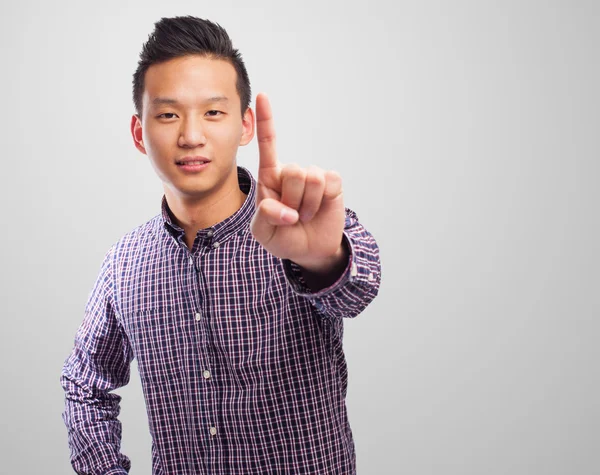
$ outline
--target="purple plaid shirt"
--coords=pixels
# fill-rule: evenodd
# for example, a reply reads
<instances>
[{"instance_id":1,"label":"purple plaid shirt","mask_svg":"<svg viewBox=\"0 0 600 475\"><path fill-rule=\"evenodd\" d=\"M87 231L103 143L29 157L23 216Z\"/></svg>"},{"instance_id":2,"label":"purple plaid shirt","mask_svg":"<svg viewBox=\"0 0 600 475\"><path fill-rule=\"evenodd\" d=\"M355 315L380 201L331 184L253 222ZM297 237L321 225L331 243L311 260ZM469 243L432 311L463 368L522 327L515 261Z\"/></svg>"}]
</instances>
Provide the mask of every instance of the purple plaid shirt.
<instances>
[{"instance_id":1,"label":"purple plaid shirt","mask_svg":"<svg viewBox=\"0 0 600 475\"><path fill-rule=\"evenodd\" d=\"M240 187L249 197L236 213L213 227L199 231L191 251L185 246L183 230L173 222L164 197L162 213L120 239L108 252L86 307L84 319L76 335L74 348L63 368L61 382L66 394L64 421L67 426L72 465L78 474L127 474L131 461L120 452L121 426L118 417L121 397L111 392L129 382L131 360L136 357L146 404L152 441L153 475L346 474L356 473L354 445L346 411L347 368L342 347L343 317L356 317L377 295L380 281L380 264L377 243L347 208L344 235L350 254L347 268L336 283L315 293L310 291L294 263L271 256L253 237L248 226L255 209L256 183L247 170L238 167Z\"/></svg>"}]
</instances>

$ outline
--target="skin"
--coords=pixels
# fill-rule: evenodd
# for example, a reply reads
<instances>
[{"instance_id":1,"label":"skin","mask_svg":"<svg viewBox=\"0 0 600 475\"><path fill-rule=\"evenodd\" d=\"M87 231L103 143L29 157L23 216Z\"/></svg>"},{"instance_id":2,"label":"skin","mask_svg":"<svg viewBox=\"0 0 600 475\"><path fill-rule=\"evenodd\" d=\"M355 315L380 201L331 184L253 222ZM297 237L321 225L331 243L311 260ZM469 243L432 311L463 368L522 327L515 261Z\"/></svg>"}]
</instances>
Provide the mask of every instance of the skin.
<instances>
[{"instance_id":1,"label":"skin","mask_svg":"<svg viewBox=\"0 0 600 475\"><path fill-rule=\"evenodd\" d=\"M256 131L259 144L259 167L256 212L251 223L251 231L258 242L269 252L278 257L292 260L299 265L308 284L314 291L329 285L341 275L348 261L348 251L342 241L345 216L341 178L336 172L323 170L315 166L302 168L294 164L282 166L277 159L274 123L269 101L263 93L256 97L256 123L253 110L249 107L242 116L240 99L236 87L236 71L229 62L193 54L153 65L146 72L142 114L131 118L131 132L135 147L147 156L162 182L167 202L176 222L185 230L185 243L191 249L198 230L212 226L235 213L244 203L246 196L239 188L236 157L238 147L250 143ZM192 173L183 171L175 162L186 156L207 158L211 161L205 169Z\"/></svg>"}]
</instances>

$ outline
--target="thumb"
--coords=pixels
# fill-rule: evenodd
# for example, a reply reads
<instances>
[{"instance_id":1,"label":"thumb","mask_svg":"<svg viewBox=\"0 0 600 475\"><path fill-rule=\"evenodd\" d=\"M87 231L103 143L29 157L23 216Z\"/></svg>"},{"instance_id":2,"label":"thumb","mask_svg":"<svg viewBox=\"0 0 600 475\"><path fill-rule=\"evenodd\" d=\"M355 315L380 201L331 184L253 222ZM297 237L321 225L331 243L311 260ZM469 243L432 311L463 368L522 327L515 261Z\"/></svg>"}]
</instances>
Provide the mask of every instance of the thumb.
<instances>
[{"instance_id":1,"label":"thumb","mask_svg":"<svg viewBox=\"0 0 600 475\"><path fill-rule=\"evenodd\" d=\"M275 227L282 226L293 225L298 221L299 217L298 212L291 208L286 206L277 200L272 198L266 198L261 200L252 219L250 226L251 231L257 241L264 245L270 240L275 231Z\"/></svg>"}]
</instances>

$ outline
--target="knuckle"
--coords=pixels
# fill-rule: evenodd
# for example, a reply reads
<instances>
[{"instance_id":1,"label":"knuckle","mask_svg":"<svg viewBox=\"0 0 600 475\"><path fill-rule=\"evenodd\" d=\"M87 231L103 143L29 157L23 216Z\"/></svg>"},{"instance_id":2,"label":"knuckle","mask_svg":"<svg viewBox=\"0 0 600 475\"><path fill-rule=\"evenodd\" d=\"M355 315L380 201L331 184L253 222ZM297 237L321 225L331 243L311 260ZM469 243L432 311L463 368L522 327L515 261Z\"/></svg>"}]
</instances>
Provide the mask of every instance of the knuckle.
<instances>
[{"instance_id":1,"label":"knuckle","mask_svg":"<svg viewBox=\"0 0 600 475\"><path fill-rule=\"evenodd\" d=\"M324 186L325 182L325 178L324 175L316 174L307 174L306 180L307 184L319 186Z\"/></svg>"},{"instance_id":2,"label":"knuckle","mask_svg":"<svg viewBox=\"0 0 600 475\"><path fill-rule=\"evenodd\" d=\"M306 181L312 184L319 185L325 182L325 171L320 168L316 166L312 165L307 169L306 177Z\"/></svg>"},{"instance_id":3,"label":"knuckle","mask_svg":"<svg viewBox=\"0 0 600 475\"><path fill-rule=\"evenodd\" d=\"M306 176L306 171L300 167L296 164L291 164L285 166L282 172L285 179L298 181L305 180Z\"/></svg>"},{"instance_id":4,"label":"knuckle","mask_svg":"<svg viewBox=\"0 0 600 475\"><path fill-rule=\"evenodd\" d=\"M275 142L275 138L274 134L268 134L270 135L262 136L258 137L258 141L261 143L266 144L273 143Z\"/></svg>"},{"instance_id":5,"label":"knuckle","mask_svg":"<svg viewBox=\"0 0 600 475\"><path fill-rule=\"evenodd\" d=\"M342 181L341 180L341 176L337 171L333 170L329 170L327 173L328 177L329 178Z\"/></svg>"},{"instance_id":6,"label":"knuckle","mask_svg":"<svg viewBox=\"0 0 600 475\"><path fill-rule=\"evenodd\" d=\"M264 200L260 202L257 208L257 214L260 213L265 213L269 210L270 206L269 200Z\"/></svg>"},{"instance_id":7,"label":"knuckle","mask_svg":"<svg viewBox=\"0 0 600 475\"><path fill-rule=\"evenodd\" d=\"M292 172L300 169L299 165L296 163L289 163L285 165L284 165L283 169L287 172Z\"/></svg>"}]
</instances>

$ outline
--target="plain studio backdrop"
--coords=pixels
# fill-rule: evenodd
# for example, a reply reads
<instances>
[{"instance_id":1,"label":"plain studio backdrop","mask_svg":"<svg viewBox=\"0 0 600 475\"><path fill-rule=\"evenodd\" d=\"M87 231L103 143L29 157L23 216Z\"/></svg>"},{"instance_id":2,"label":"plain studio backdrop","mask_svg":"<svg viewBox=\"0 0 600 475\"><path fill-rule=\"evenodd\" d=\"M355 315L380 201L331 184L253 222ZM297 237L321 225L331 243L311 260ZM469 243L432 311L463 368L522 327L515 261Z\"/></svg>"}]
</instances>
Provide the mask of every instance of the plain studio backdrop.
<instances>
[{"instance_id":1,"label":"plain studio backdrop","mask_svg":"<svg viewBox=\"0 0 600 475\"><path fill-rule=\"evenodd\" d=\"M598 340L600 335L599 94L600 3L593 1L444 1L146 2L3 2L0 11L2 113L0 119L2 178L2 313L0 333L2 426L0 444L3 474L70 473L66 430L61 419L64 396L58 380L105 252L120 236L158 213L163 190L147 159L134 148L130 135L131 79L142 44L160 17L191 14L223 24L246 61L254 92L268 92L274 111L280 162L337 169L343 177L346 205L355 211L380 244L383 272L379 297L357 319L346 321L345 349L349 367L348 406L360 474L600 474L600 380ZM139 377L133 363L131 384L122 389L123 452L132 458L132 475L150 474L150 439ZM239 163L257 173L258 157L256 140L239 151Z\"/></svg>"}]
</instances>

